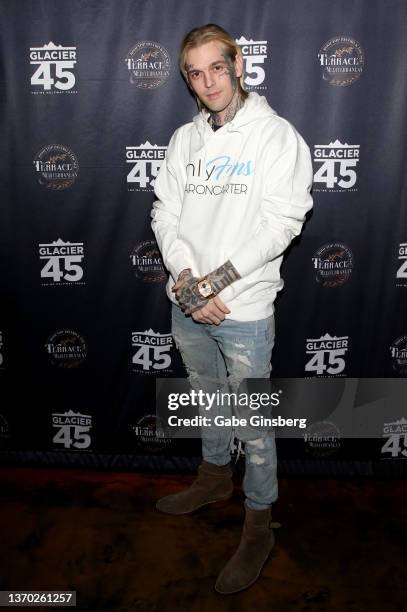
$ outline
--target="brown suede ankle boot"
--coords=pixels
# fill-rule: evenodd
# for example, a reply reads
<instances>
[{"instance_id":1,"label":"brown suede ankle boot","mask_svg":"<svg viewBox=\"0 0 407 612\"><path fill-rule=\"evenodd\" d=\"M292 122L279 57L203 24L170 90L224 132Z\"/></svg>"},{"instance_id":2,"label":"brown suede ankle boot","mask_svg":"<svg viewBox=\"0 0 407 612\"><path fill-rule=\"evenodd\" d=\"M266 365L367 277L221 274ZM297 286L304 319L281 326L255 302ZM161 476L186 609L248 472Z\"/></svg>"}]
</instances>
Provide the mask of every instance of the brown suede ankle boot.
<instances>
[{"instance_id":1,"label":"brown suede ankle boot","mask_svg":"<svg viewBox=\"0 0 407 612\"><path fill-rule=\"evenodd\" d=\"M261 570L267 559L274 545L275 540L273 531L270 527L271 515L271 508L260 510L254 510L249 508L245 505L246 514L240 543L237 550L218 576L215 586L216 591L222 594L230 594L238 592L254 584L260 575Z\"/></svg>"},{"instance_id":2,"label":"brown suede ankle boot","mask_svg":"<svg viewBox=\"0 0 407 612\"><path fill-rule=\"evenodd\" d=\"M209 463L203 460L198 469L198 477L189 488L178 493L169 495L158 500L155 507L160 511L165 513L178 515L190 513L204 505L227 499L231 497L233 491L232 472L229 464L222 466Z\"/></svg>"}]
</instances>

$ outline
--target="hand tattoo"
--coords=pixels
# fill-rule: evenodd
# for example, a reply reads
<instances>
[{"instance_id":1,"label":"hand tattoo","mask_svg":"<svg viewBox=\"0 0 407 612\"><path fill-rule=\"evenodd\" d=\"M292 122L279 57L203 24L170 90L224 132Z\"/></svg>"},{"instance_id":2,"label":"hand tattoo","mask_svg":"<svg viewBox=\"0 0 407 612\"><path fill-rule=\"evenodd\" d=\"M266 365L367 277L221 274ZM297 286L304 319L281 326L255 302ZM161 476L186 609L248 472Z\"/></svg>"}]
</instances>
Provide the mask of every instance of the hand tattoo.
<instances>
[{"instance_id":1,"label":"hand tattoo","mask_svg":"<svg viewBox=\"0 0 407 612\"><path fill-rule=\"evenodd\" d=\"M182 309L186 314L190 314L206 305L208 299L201 296L198 290L198 283L201 279L191 276L185 280L180 288L176 292L176 297Z\"/></svg>"},{"instance_id":2,"label":"hand tattoo","mask_svg":"<svg viewBox=\"0 0 407 612\"><path fill-rule=\"evenodd\" d=\"M192 272L190 268L189 268L181 271L176 282L176 284L181 281L183 281L188 278L191 277L192 277Z\"/></svg>"},{"instance_id":3,"label":"hand tattoo","mask_svg":"<svg viewBox=\"0 0 407 612\"><path fill-rule=\"evenodd\" d=\"M186 314L190 314L206 305L209 299L215 296L226 287L242 277L241 276L230 261L226 261L222 266L202 278L193 277L191 273L189 277L184 281L182 285L176 292L176 297L181 307ZM202 297L198 289L198 283L204 279L209 281L212 287L212 294L206 298Z\"/></svg>"}]
</instances>

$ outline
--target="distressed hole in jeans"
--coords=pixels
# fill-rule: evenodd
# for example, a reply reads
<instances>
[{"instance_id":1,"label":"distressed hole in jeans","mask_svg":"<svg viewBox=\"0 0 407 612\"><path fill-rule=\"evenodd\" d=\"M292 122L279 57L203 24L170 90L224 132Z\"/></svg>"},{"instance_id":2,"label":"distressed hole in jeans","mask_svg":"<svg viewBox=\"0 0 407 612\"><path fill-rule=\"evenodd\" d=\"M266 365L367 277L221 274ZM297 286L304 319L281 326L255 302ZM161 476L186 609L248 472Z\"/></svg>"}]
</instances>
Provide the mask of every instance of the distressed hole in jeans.
<instances>
[{"instance_id":1,"label":"distressed hole in jeans","mask_svg":"<svg viewBox=\"0 0 407 612\"><path fill-rule=\"evenodd\" d=\"M246 444L248 444L252 446L261 450L265 448L265 446L263 438L258 438L258 439L250 441L247 441Z\"/></svg>"},{"instance_id":2,"label":"distressed hole in jeans","mask_svg":"<svg viewBox=\"0 0 407 612\"><path fill-rule=\"evenodd\" d=\"M256 465L260 465L264 463L265 461L265 459L256 454L251 454L253 455L249 455L249 459L250 463L252 463Z\"/></svg>"},{"instance_id":3,"label":"distressed hole in jeans","mask_svg":"<svg viewBox=\"0 0 407 612\"><path fill-rule=\"evenodd\" d=\"M234 342L234 348L237 352L231 356L233 359L247 367L252 368L252 362L249 356L251 352L251 348L248 346L239 342Z\"/></svg>"},{"instance_id":4,"label":"distressed hole in jeans","mask_svg":"<svg viewBox=\"0 0 407 612\"><path fill-rule=\"evenodd\" d=\"M249 358L245 355L239 354L237 357L237 361L248 367L252 367L252 363Z\"/></svg>"}]
</instances>

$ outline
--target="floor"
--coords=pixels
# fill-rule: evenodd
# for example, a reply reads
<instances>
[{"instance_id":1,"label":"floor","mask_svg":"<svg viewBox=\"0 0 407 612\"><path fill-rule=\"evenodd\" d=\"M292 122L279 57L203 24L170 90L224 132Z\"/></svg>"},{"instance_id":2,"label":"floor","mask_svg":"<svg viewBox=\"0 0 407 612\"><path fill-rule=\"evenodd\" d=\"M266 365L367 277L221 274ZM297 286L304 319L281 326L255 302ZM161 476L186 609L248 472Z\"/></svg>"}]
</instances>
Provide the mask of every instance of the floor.
<instances>
[{"instance_id":1,"label":"floor","mask_svg":"<svg viewBox=\"0 0 407 612\"><path fill-rule=\"evenodd\" d=\"M185 476L16 468L0 469L0 507L1 531L0 590L77 590L78 610L104 610L148 612L157 611L260 611L405 612L407 608L407 482L374 480L280 479L280 496L272 519L282 525L276 532L276 546L257 583L245 592L229 596L218 595L213 589L215 578L238 544L243 514L242 496L238 482L232 501L202 509L191 515L175 517L160 514L153 506L157 498L188 485L193 477Z\"/></svg>"}]
</instances>

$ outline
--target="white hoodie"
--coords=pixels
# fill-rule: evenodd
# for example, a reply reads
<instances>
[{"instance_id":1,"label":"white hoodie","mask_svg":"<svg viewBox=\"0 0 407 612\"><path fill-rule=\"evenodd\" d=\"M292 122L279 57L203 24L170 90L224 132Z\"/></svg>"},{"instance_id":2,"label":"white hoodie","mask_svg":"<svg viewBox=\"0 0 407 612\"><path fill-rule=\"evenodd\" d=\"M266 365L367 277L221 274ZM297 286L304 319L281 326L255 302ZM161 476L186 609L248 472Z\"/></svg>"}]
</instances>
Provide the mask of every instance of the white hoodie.
<instances>
[{"instance_id":1,"label":"white hoodie","mask_svg":"<svg viewBox=\"0 0 407 612\"><path fill-rule=\"evenodd\" d=\"M225 288L219 295L232 312L226 318L243 321L262 319L274 313L273 303L277 293L283 286L280 269L283 253L294 237L300 233L306 212L313 206L310 191L312 180L312 166L308 146L290 123L277 115L264 98L252 91L234 118L215 132L208 125L208 113L203 111L190 122L177 129L171 138L166 156L155 182L155 190L158 200L154 202L152 214L152 227L170 277L167 287L167 296L176 303L171 288L182 270L190 267L194 276L202 277L229 260L242 278Z\"/></svg>"}]
</instances>

